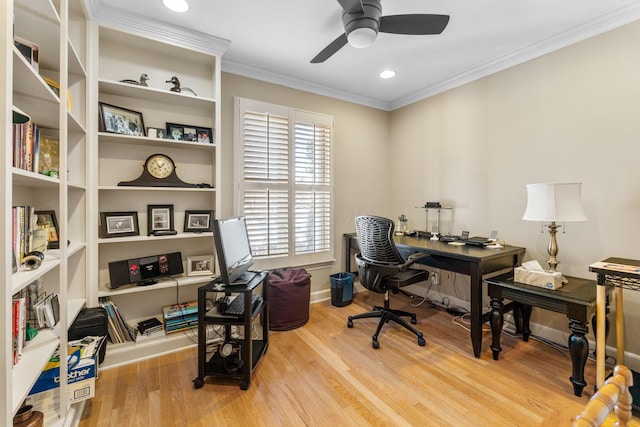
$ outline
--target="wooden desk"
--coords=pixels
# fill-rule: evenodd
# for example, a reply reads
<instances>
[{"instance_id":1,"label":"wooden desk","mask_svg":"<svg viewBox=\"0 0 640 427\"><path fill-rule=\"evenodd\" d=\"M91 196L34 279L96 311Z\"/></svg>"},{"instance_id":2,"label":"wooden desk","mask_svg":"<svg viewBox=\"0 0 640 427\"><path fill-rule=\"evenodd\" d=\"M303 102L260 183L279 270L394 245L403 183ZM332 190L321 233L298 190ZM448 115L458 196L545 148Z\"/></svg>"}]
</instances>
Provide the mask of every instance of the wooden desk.
<instances>
[{"instance_id":1,"label":"wooden desk","mask_svg":"<svg viewBox=\"0 0 640 427\"><path fill-rule=\"evenodd\" d=\"M607 298L606 291L615 288L616 310L616 339L617 355L616 364L621 365L625 364L624 320L623 289L640 291L640 261L620 258L609 258L589 266L589 271L597 273L597 317L596 340L596 387L600 388L604 385L605 375L606 341L605 332Z\"/></svg>"},{"instance_id":2,"label":"wooden desk","mask_svg":"<svg viewBox=\"0 0 640 427\"><path fill-rule=\"evenodd\" d=\"M566 314L569 319L569 328L572 333L568 339L568 343L572 364L572 374L570 378L576 396L581 396L586 383L584 379L584 370L588 354L589 343L585 336L589 330L588 323L596 311L596 282L592 280L570 277L566 277L568 281L565 285L558 289L554 290L519 283L512 280L490 279L486 281L488 285L488 293L491 299L491 305L490 320L492 332L492 348L494 360L498 360L501 349L500 340L503 324L503 313L513 309L516 322L516 332L522 332L522 339L527 342L530 335L529 320L533 306L559 313ZM503 305L503 299L512 300L511 304Z\"/></svg>"},{"instance_id":3,"label":"wooden desk","mask_svg":"<svg viewBox=\"0 0 640 427\"><path fill-rule=\"evenodd\" d=\"M427 253L431 256L419 261L423 264L436 268L463 274L470 276L471 297L470 306L470 334L475 358L480 358L482 339L482 324L488 320L489 313L482 314L482 281L487 278L513 271L514 267L520 265L525 252L524 248L506 245L502 248L495 249L473 246L453 246L443 242L420 238L404 236L395 236L394 240L399 250L405 259L410 255L417 252ZM348 233L344 235L346 243L345 271L351 272L352 251L357 251L359 247L355 233Z\"/></svg>"}]
</instances>

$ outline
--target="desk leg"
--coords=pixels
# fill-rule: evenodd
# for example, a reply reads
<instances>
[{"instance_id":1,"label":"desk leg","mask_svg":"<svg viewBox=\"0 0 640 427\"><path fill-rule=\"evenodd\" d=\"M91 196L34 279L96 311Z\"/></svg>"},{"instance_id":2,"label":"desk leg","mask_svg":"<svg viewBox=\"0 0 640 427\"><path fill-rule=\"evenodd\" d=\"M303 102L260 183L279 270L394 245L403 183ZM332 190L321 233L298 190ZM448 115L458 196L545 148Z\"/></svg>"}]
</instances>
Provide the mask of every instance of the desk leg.
<instances>
[{"instance_id":1,"label":"desk leg","mask_svg":"<svg viewBox=\"0 0 640 427\"><path fill-rule=\"evenodd\" d=\"M605 328L606 306L606 289L604 284L597 283L596 318L596 325L597 323L596 334L596 388L599 389L604 385L605 370L606 338Z\"/></svg>"},{"instance_id":2,"label":"desk leg","mask_svg":"<svg viewBox=\"0 0 640 427\"><path fill-rule=\"evenodd\" d=\"M493 355L493 359L497 361L499 358L499 354L502 350L500 345L501 335L504 323L503 308L504 306L502 298L492 298L490 304L492 308L490 315L490 322L492 333L492 342L491 347Z\"/></svg>"},{"instance_id":3,"label":"desk leg","mask_svg":"<svg viewBox=\"0 0 640 427\"><path fill-rule=\"evenodd\" d=\"M586 383L584 380L584 370L586 363L588 351L588 341L585 337L589 330L587 324L584 322L573 319L570 319L569 328L572 332L572 334L569 338L568 343L572 364L572 374L570 380L574 388L574 394L577 396L581 396Z\"/></svg>"},{"instance_id":4,"label":"desk leg","mask_svg":"<svg viewBox=\"0 0 640 427\"><path fill-rule=\"evenodd\" d=\"M474 355L476 358L480 358L482 339L482 283L481 279L480 264L472 265L470 273L471 299L470 303L471 319L470 332Z\"/></svg>"}]
</instances>

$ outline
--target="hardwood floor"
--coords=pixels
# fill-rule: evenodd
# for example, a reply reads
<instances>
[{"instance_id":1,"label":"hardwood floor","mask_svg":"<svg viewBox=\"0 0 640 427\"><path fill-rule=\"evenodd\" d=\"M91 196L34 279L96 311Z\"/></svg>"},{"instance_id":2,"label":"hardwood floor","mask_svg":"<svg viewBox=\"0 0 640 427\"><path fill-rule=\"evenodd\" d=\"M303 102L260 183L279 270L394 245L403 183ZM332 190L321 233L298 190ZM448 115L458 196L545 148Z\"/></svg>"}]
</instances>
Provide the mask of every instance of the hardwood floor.
<instances>
[{"instance_id":1,"label":"hardwood floor","mask_svg":"<svg viewBox=\"0 0 640 427\"><path fill-rule=\"evenodd\" d=\"M355 296L353 304L340 308L332 306L328 301L310 306L310 321L303 327L285 332L271 332L269 349L260 364L247 391L241 391L236 384L222 384L208 376L204 388L195 390L191 382L197 375L197 352L195 347L168 355L119 368L100 371L95 397L86 403L80 426L394 426L570 426L572 417L580 412L592 394L595 380L595 363L588 360L585 377L588 384L582 397L574 396L570 382L571 364L567 355L535 340L524 343L519 338L503 335L501 359L494 362L489 348L491 333L485 331L481 359L473 358L469 332L453 323L451 315L426 306L411 307L403 294L392 295L392 307L417 312L418 328L424 333L427 343L425 347L418 346L415 337L405 330L390 323L383 328L379 350L372 349L371 340L378 319L355 320L353 330L346 327L346 316L368 310L372 304L381 302L381 295L361 291Z\"/></svg>"}]
</instances>

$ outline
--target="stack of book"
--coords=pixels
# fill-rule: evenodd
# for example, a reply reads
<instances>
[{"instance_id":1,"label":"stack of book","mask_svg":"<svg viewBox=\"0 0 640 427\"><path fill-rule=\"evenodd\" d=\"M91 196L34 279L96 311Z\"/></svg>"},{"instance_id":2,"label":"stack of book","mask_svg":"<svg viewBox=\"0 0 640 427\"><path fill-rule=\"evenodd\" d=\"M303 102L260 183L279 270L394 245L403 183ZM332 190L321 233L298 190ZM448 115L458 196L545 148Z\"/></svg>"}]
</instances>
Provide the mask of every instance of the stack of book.
<instances>
[{"instance_id":1,"label":"stack of book","mask_svg":"<svg viewBox=\"0 0 640 427\"><path fill-rule=\"evenodd\" d=\"M137 323L137 327L139 334L150 335L156 332L163 331L163 323L153 316L152 318L147 319Z\"/></svg>"},{"instance_id":2,"label":"stack of book","mask_svg":"<svg viewBox=\"0 0 640 427\"><path fill-rule=\"evenodd\" d=\"M107 297L102 297L100 300L100 305L106 309L108 316L108 338L113 343L122 343L128 341L136 341L138 331L136 328L132 328L125 320L122 314L116 305Z\"/></svg>"},{"instance_id":3,"label":"stack of book","mask_svg":"<svg viewBox=\"0 0 640 427\"><path fill-rule=\"evenodd\" d=\"M163 314L166 333L176 332L194 327L196 327L198 322L198 310L197 301L192 301L163 307Z\"/></svg>"}]
</instances>

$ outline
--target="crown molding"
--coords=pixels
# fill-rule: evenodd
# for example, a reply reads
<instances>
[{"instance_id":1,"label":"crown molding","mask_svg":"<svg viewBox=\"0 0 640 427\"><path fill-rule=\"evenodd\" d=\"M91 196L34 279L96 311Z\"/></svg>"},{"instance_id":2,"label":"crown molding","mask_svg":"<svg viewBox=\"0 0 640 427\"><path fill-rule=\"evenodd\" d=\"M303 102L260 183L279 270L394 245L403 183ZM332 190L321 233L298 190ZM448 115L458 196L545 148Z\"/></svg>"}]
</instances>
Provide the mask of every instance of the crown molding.
<instances>
[{"instance_id":1,"label":"crown molding","mask_svg":"<svg viewBox=\"0 0 640 427\"><path fill-rule=\"evenodd\" d=\"M170 24L144 16L127 12L113 7L103 5L101 0L84 0L86 9L91 19L104 26L120 30L175 46L208 54L222 56L228 48L231 42L225 39Z\"/></svg>"},{"instance_id":2,"label":"crown molding","mask_svg":"<svg viewBox=\"0 0 640 427\"><path fill-rule=\"evenodd\" d=\"M482 78L521 64L534 59L612 30L640 19L640 4L636 3L595 19L553 36L543 39L538 42L522 48L468 71L414 93L409 96L392 101L390 109L394 110Z\"/></svg>"},{"instance_id":3,"label":"crown molding","mask_svg":"<svg viewBox=\"0 0 640 427\"><path fill-rule=\"evenodd\" d=\"M223 56L222 61L222 71L258 80L308 92L362 105L382 110L389 111L391 107L391 104L380 100L346 92L304 80L294 78L237 62L226 60Z\"/></svg>"},{"instance_id":4,"label":"crown molding","mask_svg":"<svg viewBox=\"0 0 640 427\"><path fill-rule=\"evenodd\" d=\"M238 75L338 99L386 111L391 111L488 76L622 26L640 19L640 1L632 4L568 30L509 53L451 78L417 91L408 96L388 102L347 92L301 79L294 78L241 63L222 59L222 71ZM206 53L222 56L229 46L230 41L195 31L188 30L136 14L130 14L114 8L104 6L101 0L84 0L87 11L94 20L102 24L174 45Z\"/></svg>"}]
</instances>

